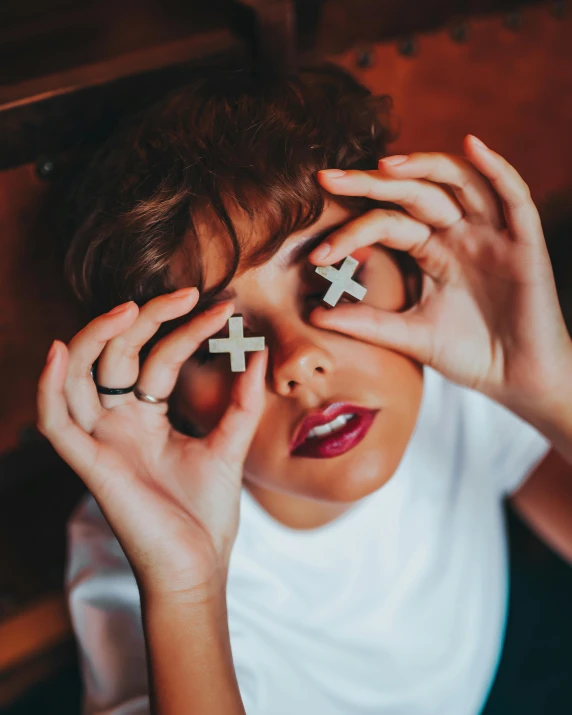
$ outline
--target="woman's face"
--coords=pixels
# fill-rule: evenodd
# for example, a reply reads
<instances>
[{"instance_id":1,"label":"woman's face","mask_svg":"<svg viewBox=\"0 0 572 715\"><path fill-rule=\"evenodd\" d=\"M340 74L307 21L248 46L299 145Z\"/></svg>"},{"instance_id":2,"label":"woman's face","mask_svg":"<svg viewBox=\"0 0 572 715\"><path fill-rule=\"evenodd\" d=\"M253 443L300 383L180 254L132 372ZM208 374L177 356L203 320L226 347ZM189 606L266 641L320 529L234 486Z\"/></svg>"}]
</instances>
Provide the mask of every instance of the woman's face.
<instances>
[{"instance_id":1,"label":"woman's face","mask_svg":"<svg viewBox=\"0 0 572 715\"><path fill-rule=\"evenodd\" d=\"M316 328L309 320L310 311L320 303L330 283L316 274L306 257L317 241L308 239L320 231L338 226L357 215L329 200L319 220L308 229L292 234L270 260L235 277L229 287L234 293L235 313L243 316L245 336L264 336L269 350L265 411L245 463L244 486L275 519L292 528L316 528L344 512L352 503L380 488L391 478L399 463L415 427L423 390L422 366L393 350L374 346L336 332ZM231 385L237 374L231 372L229 354L209 354L207 345L183 365L174 395L173 406L177 413L205 434L212 429L228 406ZM361 262L354 278L368 290L363 302L393 312L405 307L407 300L403 277L393 257L385 249L376 246L353 254ZM331 411L322 416L323 409L336 403L345 403L332 411L358 415L341 427L340 433L312 434L292 452L294 440L313 423L303 422L310 416L318 416L318 423L333 419ZM207 288L221 279L221 266L213 247L205 262Z\"/></svg>"}]
</instances>

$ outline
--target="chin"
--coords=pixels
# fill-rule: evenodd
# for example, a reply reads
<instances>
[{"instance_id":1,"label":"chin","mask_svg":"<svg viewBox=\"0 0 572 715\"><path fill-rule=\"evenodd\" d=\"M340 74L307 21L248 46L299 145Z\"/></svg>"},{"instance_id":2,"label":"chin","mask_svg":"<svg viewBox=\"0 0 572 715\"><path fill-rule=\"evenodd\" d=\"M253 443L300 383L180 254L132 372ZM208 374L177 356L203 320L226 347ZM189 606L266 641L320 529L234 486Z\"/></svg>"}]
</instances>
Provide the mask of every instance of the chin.
<instances>
[{"instance_id":1,"label":"chin","mask_svg":"<svg viewBox=\"0 0 572 715\"><path fill-rule=\"evenodd\" d=\"M314 486L321 493L315 497L329 501L340 502L355 502L377 491L390 481L396 470L402 455L390 455L384 454L378 449L372 449L355 457L345 469L339 469L326 470L330 473L320 478L319 483Z\"/></svg>"},{"instance_id":2,"label":"chin","mask_svg":"<svg viewBox=\"0 0 572 715\"><path fill-rule=\"evenodd\" d=\"M377 447L364 450L354 456L350 451L345 455L343 461L306 459L304 466L301 460L297 460L296 477L288 481L288 493L330 503L350 503L355 502L377 491L390 481L398 466L404 451L396 451L394 445L390 453Z\"/></svg>"},{"instance_id":3,"label":"chin","mask_svg":"<svg viewBox=\"0 0 572 715\"><path fill-rule=\"evenodd\" d=\"M360 444L341 455L333 458L318 459L309 457L287 456L281 464L263 465L264 457L270 456L267 451L254 449L247 461L246 470L250 481L265 489L327 502L354 502L382 488L394 475L405 452L414 427L414 421L405 425L399 415L382 412L377 415L377 428L372 430Z\"/></svg>"}]
</instances>

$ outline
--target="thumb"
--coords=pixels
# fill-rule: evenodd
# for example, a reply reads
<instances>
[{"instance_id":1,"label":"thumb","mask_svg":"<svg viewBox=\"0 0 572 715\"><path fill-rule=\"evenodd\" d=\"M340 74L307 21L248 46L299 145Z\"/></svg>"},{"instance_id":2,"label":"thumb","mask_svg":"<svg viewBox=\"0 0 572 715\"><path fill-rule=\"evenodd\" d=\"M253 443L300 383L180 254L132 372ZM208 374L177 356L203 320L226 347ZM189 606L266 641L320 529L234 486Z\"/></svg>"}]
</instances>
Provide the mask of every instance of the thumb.
<instances>
[{"instance_id":1,"label":"thumb","mask_svg":"<svg viewBox=\"0 0 572 715\"><path fill-rule=\"evenodd\" d=\"M230 463L242 464L246 458L250 446L263 413L265 400L265 384L268 359L268 347L265 350L255 353L250 360L246 371L236 379L232 392L230 404L218 425L210 434L207 439L210 448Z\"/></svg>"},{"instance_id":2,"label":"thumb","mask_svg":"<svg viewBox=\"0 0 572 715\"><path fill-rule=\"evenodd\" d=\"M315 309L310 316L311 322L318 327L343 333L372 344L392 349L423 363L429 363L431 348L431 331L425 319L414 308L402 313L381 310L368 305L342 304L332 310L320 307Z\"/></svg>"}]
</instances>

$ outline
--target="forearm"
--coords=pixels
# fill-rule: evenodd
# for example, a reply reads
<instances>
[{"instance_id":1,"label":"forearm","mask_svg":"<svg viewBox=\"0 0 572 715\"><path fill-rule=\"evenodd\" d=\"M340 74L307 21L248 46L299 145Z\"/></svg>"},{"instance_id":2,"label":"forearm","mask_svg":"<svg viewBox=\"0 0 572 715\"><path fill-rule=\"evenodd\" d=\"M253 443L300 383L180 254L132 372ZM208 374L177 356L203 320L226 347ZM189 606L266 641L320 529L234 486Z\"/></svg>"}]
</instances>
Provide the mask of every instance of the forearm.
<instances>
[{"instance_id":1,"label":"forearm","mask_svg":"<svg viewBox=\"0 0 572 715\"><path fill-rule=\"evenodd\" d=\"M154 715L178 715L191 712L195 715L211 715L218 712L227 715L245 715L232 660L225 593L223 589L218 596L199 603L182 598L159 597L152 595L142 596L142 608L148 661L150 698Z\"/></svg>"},{"instance_id":2,"label":"forearm","mask_svg":"<svg viewBox=\"0 0 572 715\"><path fill-rule=\"evenodd\" d=\"M536 392L537 398L527 396L526 406L519 414L550 440L553 448L511 498L511 503L529 526L562 558L572 565L572 532L570 516L572 512L572 358L566 364L566 369L558 375L555 370L553 386Z\"/></svg>"},{"instance_id":3,"label":"forearm","mask_svg":"<svg viewBox=\"0 0 572 715\"><path fill-rule=\"evenodd\" d=\"M572 403L566 413L560 416L552 419L546 418L538 420L535 426L551 441L553 446L571 466L572 464Z\"/></svg>"},{"instance_id":4,"label":"forearm","mask_svg":"<svg viewBox=\"0 0 572 715\"><path fill-rule=\"evenodd\" d=\"M558 392L552 399L545 401L539 401L522 414L524 418L550 440L554 449L572 466L572 364L570 370L565 377Z\"/></svg>"}]
</instances>

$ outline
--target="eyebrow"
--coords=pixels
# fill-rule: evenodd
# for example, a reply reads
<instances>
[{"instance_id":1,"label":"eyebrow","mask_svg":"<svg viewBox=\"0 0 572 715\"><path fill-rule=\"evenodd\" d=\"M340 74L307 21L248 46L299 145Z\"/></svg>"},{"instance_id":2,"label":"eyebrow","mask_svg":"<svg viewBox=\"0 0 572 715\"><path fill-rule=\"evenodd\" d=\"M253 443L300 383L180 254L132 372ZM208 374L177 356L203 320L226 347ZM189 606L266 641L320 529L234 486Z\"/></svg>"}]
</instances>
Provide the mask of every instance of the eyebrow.
<instances>
[{"instance_id":1,"label":"eyebrow","mask_svg":"<svg viewBox=\"0 0 572 715\"><path fill-rule=\"evenodd\" d=\"M289 268L296 264L311 253L325 238L354 219L356 217L352 216L337 223L331 226L326 227L300 240L290 249L286 252L284 258L277 264L282 268ZM209 301L209 306L213 306L219 303L236 298L236 291L231 288L226 288Z\"/></svg>"},{"instance_id":2,"label":"eyebrow","mask_svg":"<svg viewBox=\"0 0 572 715\"><path fill-rule=\"evenodd\" d=\"M326 227L310 235L305 237L298 242L289 250L286 253L283 260L279 264L281 267L288 268L294 265L307 256L328 236L346 224L350 222L351 219L345 219L331 226Z\"/></svg>"}]
</instances>

